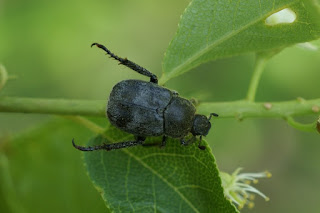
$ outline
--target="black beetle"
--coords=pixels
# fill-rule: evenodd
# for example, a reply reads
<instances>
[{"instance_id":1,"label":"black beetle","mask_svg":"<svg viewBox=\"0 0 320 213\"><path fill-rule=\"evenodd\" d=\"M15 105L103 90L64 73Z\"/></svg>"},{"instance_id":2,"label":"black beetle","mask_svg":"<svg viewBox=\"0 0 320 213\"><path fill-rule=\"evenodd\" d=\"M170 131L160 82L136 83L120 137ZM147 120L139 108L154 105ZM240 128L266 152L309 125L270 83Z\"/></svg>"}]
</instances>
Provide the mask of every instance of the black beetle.
<instances>
[{"instance_id":1,"label":"black beetle","mask_svg":"<svg viewBox=\"0 0 320 213\"><path fill-rule=\"evenodd\" d=\"M135 135L135 140L102 145L91 147L84 147L76 145L72 139L72 142L74 147L82 151L107 150L119 149L143 144L147 136L163 136L161 145L164 146L166 142L167 136L180 139L182 145L187 145L195 141L196 136L201 136L198 147L205 150L205 146L200 145L202 137L207 135L211 127L210 120L212 116L219 116L212 112L208 118L203 115L195 114L196 110L192 102L179 96L177 92L172 91L166 88L159 86L157 76L144 68L125 58L118 57L101 44L94 43L90 46L96 46L102 49L113 58L117 60L122 64L137 72L150 78L150 82L138 80L125 80L120 82L114 86L110 95L106 111L107 116L113 125L124 131ZM191 132L193 137L187 141L185 138Z\"/></svg>"}]
</instances>

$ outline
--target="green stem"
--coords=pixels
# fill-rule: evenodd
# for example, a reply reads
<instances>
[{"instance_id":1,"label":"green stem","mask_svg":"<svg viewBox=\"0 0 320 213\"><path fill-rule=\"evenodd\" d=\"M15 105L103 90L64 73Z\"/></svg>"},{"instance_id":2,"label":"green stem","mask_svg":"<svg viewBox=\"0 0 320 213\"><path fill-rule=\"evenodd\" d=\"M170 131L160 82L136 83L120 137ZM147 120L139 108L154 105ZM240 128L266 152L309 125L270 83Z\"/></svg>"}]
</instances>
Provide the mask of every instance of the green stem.
<instances>
[{"instance_id":1,"label":"green stem","mask_svg":"<svg viewBox=\"0 0 320 213\"><path fill-rule=\"evenodd\" d=\"M254 102L258 86L263 72L266 64L269 59L283 49L275 49L275 50L257 53L256 56L256 58L254 70L249 86L246 99L250 102Z\"/></svg>"},{"instance_id":2,"label":"green stem","mask_svg":"<svg viewBox=\"0 0 320 213\"><path fill-rule=\"evenodd\" d=\"M261 56L262 55L257 55L254 70L250 83L246 99L251 102L254 102L258 86L260 79L265 67L267 60L266 58Z\"/></svg>"},{"instance_id":3,"label":"green stem","mask_svg":"<svg viewBox=\"0 0 320 213\"><path fill-rule=\"evenodd\" d=\"M317 121L314 122L309 124L304 124L296 121L291 117L287 117L286 119L289 125L291 125L293 127L302 131L311 132L315 132L316 130Z\"/></svg>"},{"instance_id":4,"label":"green stem","mask_svg":"<svg viewBox=\"0 0 320 213\"><path fill-rule=\"evenodd\" d=\"M311 114L319 114L320 112L315 109L320 108L320 99L314 99L312 100L307 100L301 101L297 100L278 102L269 102L271 103L257 102L239 101L208 103L200 103L198 107L197 106L198 113L209 115L211 112L215 112L219 114L219 117L226 118L236 117L240 119L250 117L276 117L285 118L289 116L293 116ZM11 97L0 97L0 112L30 113L64 115L70 115L93 116L105 117L106 101L96 100L72 100L50 99L27 98Z\"/></svg>"},{"instance_id":5,"label":"green stem","mask_svg":"<svg viewBox=\"0 0 320 213\"><path fill-rule=\"evenodd\" d=\"M269 103L261 102L235 101L231 102L200 103L197 109L198 113L208 115L213 112L219 114L219 117L226 118L236 118L240 119L258 117L262 117L285 118L291 116L308 115L306 114L313 115L311 114L318 115L320 112L314 109L320 107L320 99L314 99L312 100L305 100L302 102L298 100L287 101L279 102L267 102Z\"/></svg>"},{"instance_id":6,"label":"green stem","mask_svg":"<svg viewBox=\"0 0 320 213\"><path fill-rule=\"evenodd\" d=\"M0 112L8 112L31 113L45 114L68 115L96 116L104 117L105 113L106 101L98 100L75 100L53 99L27 98L12 97L0 97Z\"/></svg>"}]
</instances>

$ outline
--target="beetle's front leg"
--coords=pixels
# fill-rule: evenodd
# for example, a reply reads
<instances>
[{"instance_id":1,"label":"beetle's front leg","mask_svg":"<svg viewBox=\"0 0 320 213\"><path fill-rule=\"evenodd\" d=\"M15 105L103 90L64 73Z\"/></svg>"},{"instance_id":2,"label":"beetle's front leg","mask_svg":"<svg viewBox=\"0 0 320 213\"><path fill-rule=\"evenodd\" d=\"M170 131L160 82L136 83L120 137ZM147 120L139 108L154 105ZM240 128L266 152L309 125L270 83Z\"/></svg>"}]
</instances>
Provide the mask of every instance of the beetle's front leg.
<instances>
[{"instance_id":1,"label":"beetle's front leg","mask_svg":"<svg viewBox=\"0 0 320 213\"><path fill-rule=\"evenodd\" d=\"M205 150L207 148L203 145L201 145L202 138L202 134L200 137L200 139L198 144L198 148L202 150Z\"/></svg>"},{"instance_id":2,"label":"beetle's front leg","mask_svg":"<svg viewBox=\"0 0 320 213\"><path fill-rule=\"evenodd\" d=\"M167 136L163 136L162 139L161 148L166 146Z\"/></svg>"}]
</instances>

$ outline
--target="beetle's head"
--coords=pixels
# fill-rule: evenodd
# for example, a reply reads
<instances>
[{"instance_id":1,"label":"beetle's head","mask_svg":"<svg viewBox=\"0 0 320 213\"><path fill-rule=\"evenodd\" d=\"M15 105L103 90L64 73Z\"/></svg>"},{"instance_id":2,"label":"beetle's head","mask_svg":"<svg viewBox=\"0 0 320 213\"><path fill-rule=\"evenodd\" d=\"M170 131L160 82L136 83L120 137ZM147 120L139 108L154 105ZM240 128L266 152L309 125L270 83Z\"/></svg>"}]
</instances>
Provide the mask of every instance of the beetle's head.
<instances>
[{"instance_id":1,"label":"beetle's head","mask_svg":"<svg viewBox=\"0 0 320 213\"><path fill-rule=\"evenodd\" d=\"M211 125L210 120L212 116L218 117L219 116L215 113L211 113L208 119L205 115L201 115L197 114L196 113L192 128L191 129L191 133L195 136L199 135L202 136L206 136L208 133L211 127Z\"/></svg>"}]
</instances>

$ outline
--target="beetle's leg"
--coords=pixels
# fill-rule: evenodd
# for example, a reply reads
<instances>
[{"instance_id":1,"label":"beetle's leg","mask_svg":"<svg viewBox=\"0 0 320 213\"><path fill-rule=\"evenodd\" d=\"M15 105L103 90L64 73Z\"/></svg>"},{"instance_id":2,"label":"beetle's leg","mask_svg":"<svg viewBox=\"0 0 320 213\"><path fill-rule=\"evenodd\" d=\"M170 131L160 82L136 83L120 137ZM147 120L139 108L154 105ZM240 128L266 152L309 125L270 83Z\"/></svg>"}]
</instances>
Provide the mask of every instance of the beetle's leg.
<instances>
[{"instance_id":1,"label":"beetle's leg","mask_svg":"<svg viewBox=\"0 0 320 213\"><path fill-rule=\"evenodd\" d=\"M185 138L183 138L180 140L181 144L182 145L186 146L192 144L195 140L196 139L193 135L193 137L186 141Z\"/></svg>"},{"instance_id":2,"label":"beetle's leg","mask_svg":"<svg viewBox=\"0 0 320 213\"><path fill-rule=\"evenodd\" d=\"M73 146L77 149L83 151L87 151L104 150L109 151L111 150L125 148L133 146L142 145L146 138L142 137L138 137L137 140L133 141L128 141L115 143L109 144L104 144L96 146L90 147L91 146L85 147L77 145L74 142L74 138L72 141Z\"/></svg>"},{"instance_id":3,"label":"beetle's leg","mask_svg":"<svg viewBox=\"0 0 320 213\"><path fill-rule=\"evenodd\" d=\"M165 147L166 146L167 136L163 136L162 139L161 147Z\"/></svg>"},{"instance_id":4,"label":"beetle's leg","mask_svg":"<svg viewBox=\"0 0 320 213\"><path fill-rule=\"evenodd\" d=\"M202 145L201 146L202 136L201 134L198 146L199 149L204 150L206 149L206 147Z\"/></svg>"},{"instance_id":5,"label":"beetle's leg","mask_svg":"<svg viewBox=\"0 0 320 213\"><path fill-rule=\"evenodd\" d=\"M150 77L150 82L156 83L157 85L158 81L157 76L146 69L131 61L126 58L123 58L119 57L111 52L104 46L100 44L96 43L93 43L91 46L91 47L94 46L94 45L103 50L109 55L113 58L119 61L120 63L121 64L128 67L133 70L139 73L148 77Z\"/></svg>"}]
</instances>

